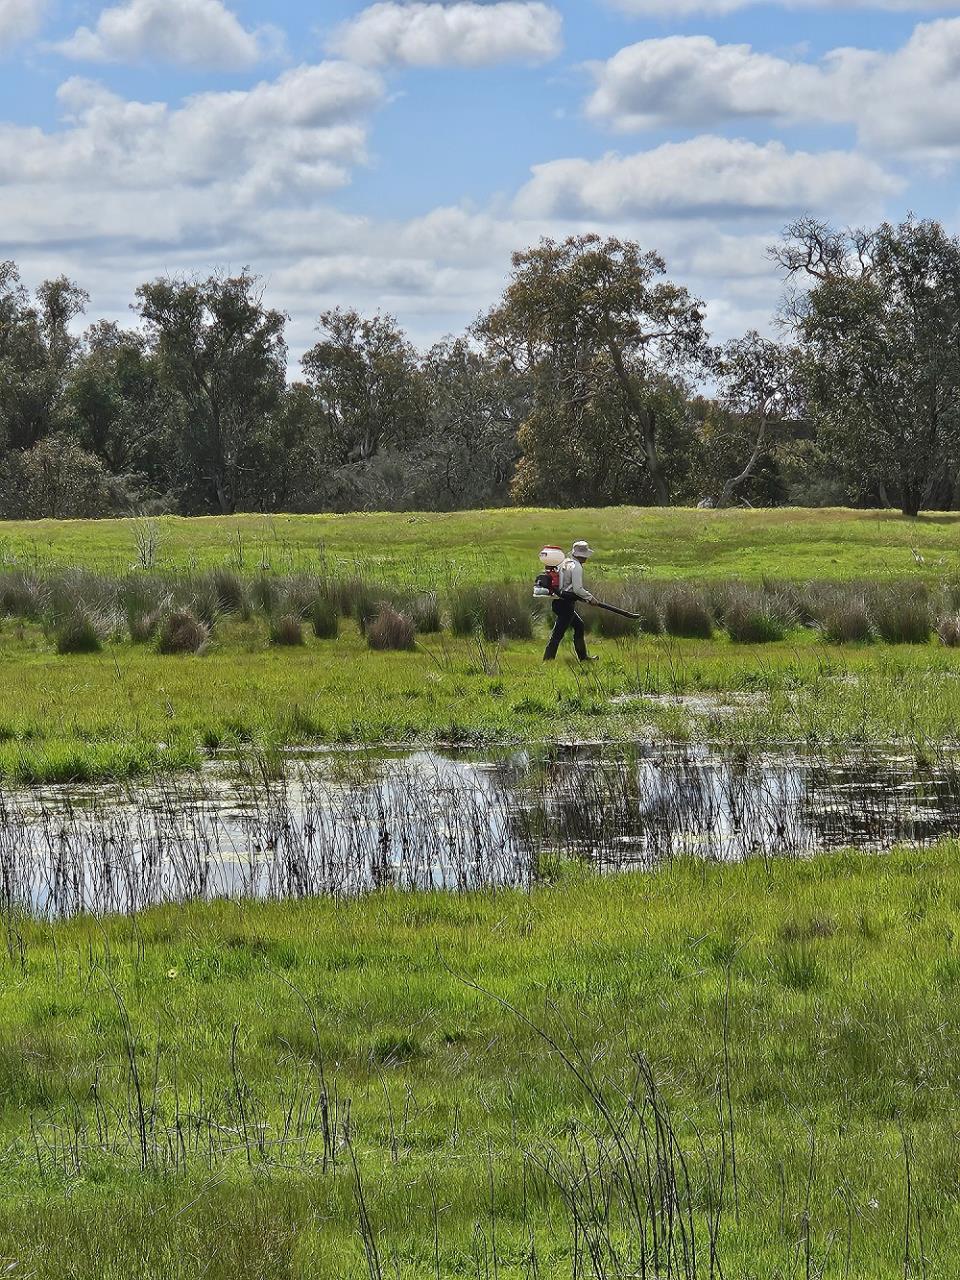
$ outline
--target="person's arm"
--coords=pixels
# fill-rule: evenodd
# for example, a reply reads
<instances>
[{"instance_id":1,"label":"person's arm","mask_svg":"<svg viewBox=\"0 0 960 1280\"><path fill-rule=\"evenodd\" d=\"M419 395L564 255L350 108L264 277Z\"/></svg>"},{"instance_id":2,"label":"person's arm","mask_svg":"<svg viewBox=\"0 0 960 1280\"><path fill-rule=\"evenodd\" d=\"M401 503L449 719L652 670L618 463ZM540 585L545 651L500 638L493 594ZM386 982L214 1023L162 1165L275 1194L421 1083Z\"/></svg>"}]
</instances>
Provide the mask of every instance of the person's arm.
<instances>
[{"instance_id":1,"label":"person's arm","mask_svg":"<svg viewBox=\"0 0 960 1280\"><path fill-rule=\"evenodd\" d=\"M570 587L570 591L580 599L588 603L592 603L595 597L583 587L583 568L579 561L572 559L570 574L571 580Z\"/></svg>"}]
</instances>

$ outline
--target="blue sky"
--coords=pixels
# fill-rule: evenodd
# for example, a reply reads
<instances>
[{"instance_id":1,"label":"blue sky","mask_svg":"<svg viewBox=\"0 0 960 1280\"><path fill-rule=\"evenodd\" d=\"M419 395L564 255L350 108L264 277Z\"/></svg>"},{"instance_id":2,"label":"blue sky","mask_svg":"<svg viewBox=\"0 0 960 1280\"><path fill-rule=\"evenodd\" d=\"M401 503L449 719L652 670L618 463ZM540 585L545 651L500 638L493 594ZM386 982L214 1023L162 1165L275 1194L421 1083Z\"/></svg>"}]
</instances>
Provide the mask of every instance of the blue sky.
<instances>
[{"instance_id":1,"label":"blue sky","mask_svg":"<svg viewBox=\"0 0 960 1280\"><path fill-rule=\"evenodd\" d=\"M843 223L869 222L915 210L958 230L957 165L960 160L960 1L805 0L763 5L744 0L391 0L383 2L272 0L0 0L0 259L13 258L29 286L64 270L91 292L90 314L127 320L135 284L155 276L249 267L262 275L269 300L289 312L294 354L308 344L319 312L335 303L394 313L422 345L461 328L496 298L509 270L509 252L541 238L589 229L633 238L665 254L671 274L705 298L716 337L770 324L781 287L763 252L788 220L807 212Z\"/></svg>"}]
</instances>

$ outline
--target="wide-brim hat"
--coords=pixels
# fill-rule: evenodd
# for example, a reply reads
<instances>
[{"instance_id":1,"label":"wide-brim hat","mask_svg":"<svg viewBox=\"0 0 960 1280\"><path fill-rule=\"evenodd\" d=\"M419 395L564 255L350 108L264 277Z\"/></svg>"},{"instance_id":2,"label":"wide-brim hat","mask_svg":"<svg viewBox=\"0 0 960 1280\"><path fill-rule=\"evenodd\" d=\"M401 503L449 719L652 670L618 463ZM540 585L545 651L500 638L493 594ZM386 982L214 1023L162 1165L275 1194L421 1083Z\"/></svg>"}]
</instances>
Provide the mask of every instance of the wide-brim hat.
<instances>
[{"instance_id":1,"label":"wide-brim hat","mask_svg":"<svg viewBox=\"0 0 960 1280\"><path fill-rule=\"evenodd\" d=\"M578 541L573 546L571 554L573 557L587 559L592 557L594 553L587 541Z\"/></svg>"}]
</instances>

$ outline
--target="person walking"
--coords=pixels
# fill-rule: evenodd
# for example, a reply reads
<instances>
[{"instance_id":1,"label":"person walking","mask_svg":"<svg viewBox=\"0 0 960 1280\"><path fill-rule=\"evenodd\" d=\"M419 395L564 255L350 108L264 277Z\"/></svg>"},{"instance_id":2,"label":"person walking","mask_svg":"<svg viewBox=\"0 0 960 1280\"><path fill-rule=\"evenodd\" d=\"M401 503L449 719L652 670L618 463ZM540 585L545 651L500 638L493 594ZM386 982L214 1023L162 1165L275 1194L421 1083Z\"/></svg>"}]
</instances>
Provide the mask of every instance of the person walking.
<instances>
[{"instance_id":1,"label":"person walking","mask_svg":"<svg viewBox=\"0 0 960 1280\"><path fill-rule=\"evenodd\" d=\"M559 597L553 601L552 608L556 620L544 654L544 661L555 660L561 642L568 629L572 629L575 652L581 662L593 661L586 650L584 622L575 609L580 600L591 604L595 598L583 585L583 566L594 554L587 541L577 541L573 547L570 555L559 567Z\"/></svg>"}]
</instances>

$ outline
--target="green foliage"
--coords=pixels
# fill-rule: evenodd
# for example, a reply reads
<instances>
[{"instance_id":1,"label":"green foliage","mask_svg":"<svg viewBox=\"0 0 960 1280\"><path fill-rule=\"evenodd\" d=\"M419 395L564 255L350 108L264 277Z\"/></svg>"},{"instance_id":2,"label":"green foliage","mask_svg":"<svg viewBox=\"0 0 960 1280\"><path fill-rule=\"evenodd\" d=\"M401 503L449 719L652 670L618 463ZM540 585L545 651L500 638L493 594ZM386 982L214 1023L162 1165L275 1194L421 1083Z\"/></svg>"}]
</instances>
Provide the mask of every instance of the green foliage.
<instances>
[{"instance_id":1,"label":"green foliage","mask_svg":"<svg viewBox=\"0 0 960 1280\"><path fill-rule=\"evenodd\" d=\"M64 435L54 435L40 441L28 450L0 455L0 519L78 519L104 517L122 509L130 500L121 483L113 478L99 458L82 450L75 441Z\"/></svg>"},{"instance_id":2,"label":"green foliage","mask_svg":"<svg viewBox=\"0 0 960 1280\"><path fill-rule=\"evenodd\" d=\"M839 469L846 468L864 495L896 502L906 514L915 515L924 507L950 504L954 495L953 475L960 457L960 417L943 406L956 404L960 391L960 353L951 336L960 324L960 239L948 235L941 223L910 218L897 225L885 223L874 229L840 231L807 216L788 228L777 256L788 276L805 276L811 288L797 292L793 323L803 357L799 366L808 412Z\"/></svg>"},{"instance_id":3,"label":"green foliage","mask_svg":"<svg viewBox=\"0 0 960 1280\"><path fill-rule=\"evenodd\" d=\"M185 503L224 513L234 512L244 499L246 476L256 476L259 436L268 429L270 415L278 409L284 393L287 357L284 315L263 305L256 278L245 273L235 277L216 275L202 281L162 278L137 289L138 309L159 365L160 375L179 403L173 428L169 461Z\"/></svg>"},{"instance_id":4,"label":"green foliage","mask_svg":"<svg viewBox=\"0 0 960 1280\"><path fill-rule=\"evenodd\" d=\"M670 476L661 451L687 420L680 383L684 375L701 372L710 359L701 304L683 288L663 279L667 266L657 253L643 253L637 243L590 234L570 237L561 243L549 239L513 256L513 275L500 303L482 320L478 331L490 350L508 367L523 368L531 380L535 402L518 438L522 453L514 484L514 501L562 505L575 501L618 501L642 485L649 500L666 506L670 499Z\"/></svg>"}]
</instances>

